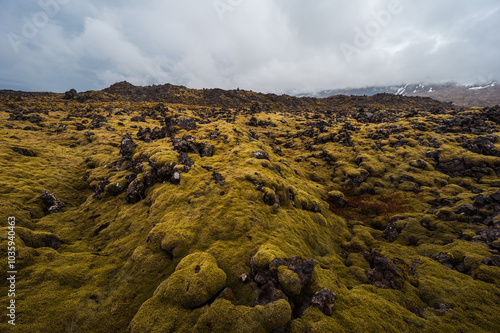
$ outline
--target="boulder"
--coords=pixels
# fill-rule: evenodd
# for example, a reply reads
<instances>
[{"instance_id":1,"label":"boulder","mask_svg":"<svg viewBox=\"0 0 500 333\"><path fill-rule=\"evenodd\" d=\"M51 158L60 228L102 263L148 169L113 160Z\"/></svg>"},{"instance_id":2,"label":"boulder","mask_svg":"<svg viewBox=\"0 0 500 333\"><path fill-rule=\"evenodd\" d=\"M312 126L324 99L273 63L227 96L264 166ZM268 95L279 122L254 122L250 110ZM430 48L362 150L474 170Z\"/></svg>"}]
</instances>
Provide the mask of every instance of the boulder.
<instances>
[{"instance_id":1,"label":"boulder","mask_svg":"<svg viewBox=\"0 0 500 333\"><path fill-rule=\"evenodd\" d=\"M48 210L49 214L61 212L62 206L63 208L65 204L57 199L54 194L49 193L47 190L43 190L39 198L42 200L47 207L47 212Z\"/></svg>"}]
</instances>

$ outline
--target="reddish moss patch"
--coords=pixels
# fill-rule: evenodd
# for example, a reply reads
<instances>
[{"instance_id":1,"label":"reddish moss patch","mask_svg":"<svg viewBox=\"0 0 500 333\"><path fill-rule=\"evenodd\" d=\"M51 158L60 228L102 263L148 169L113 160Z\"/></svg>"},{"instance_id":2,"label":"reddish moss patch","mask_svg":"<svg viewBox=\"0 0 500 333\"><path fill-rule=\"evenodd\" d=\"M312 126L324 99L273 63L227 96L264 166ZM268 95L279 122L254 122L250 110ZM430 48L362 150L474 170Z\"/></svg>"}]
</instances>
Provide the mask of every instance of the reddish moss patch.
<instances>
[{"instance_id":1,"label":"reddish moss patch","mask_svg":"<svg viewBox=\"0 0 500 333\"><path fill-rule=\"evenodd\" d=\"M416 195L407 193L396 193L385 195L375 195L365 194L348 198L346 207L340 208L336 206L328 199L324 199L329 205L329 209L334 213L348 219L353 219L383 217L389 217L395 213L408 213L417 211L415 205L412 205L412 199L415 199Z\"/></svg>"}]
</instances>

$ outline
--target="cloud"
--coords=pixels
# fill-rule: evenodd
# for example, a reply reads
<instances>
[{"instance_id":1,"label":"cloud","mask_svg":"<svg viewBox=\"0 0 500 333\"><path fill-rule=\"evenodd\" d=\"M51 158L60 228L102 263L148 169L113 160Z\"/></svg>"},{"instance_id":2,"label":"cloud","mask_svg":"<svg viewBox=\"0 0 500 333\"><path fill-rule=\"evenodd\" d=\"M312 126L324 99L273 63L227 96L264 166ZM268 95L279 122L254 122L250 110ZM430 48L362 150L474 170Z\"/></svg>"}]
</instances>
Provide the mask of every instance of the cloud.
<instances>
[{"instance_id":1,"label":"cloud","mask_svg":"<svg viewBox=\"0 0 500 333\"><path fill-rule=\"evenodd\" d=\"M495 0L468 1L390 0L360 1L318 0L309 3L302 0L237 0L137 1L58 0L42 0L25 2L5 2L0 17L0 89L47 90L55 91L100 89L123 79L139 85L170 83L196 88L211 87L251 89L257 91L281 93L409 82L437 82L447 80L470 82L499 77L500 35L500 4Z\"/></svg>"}]
</instances>

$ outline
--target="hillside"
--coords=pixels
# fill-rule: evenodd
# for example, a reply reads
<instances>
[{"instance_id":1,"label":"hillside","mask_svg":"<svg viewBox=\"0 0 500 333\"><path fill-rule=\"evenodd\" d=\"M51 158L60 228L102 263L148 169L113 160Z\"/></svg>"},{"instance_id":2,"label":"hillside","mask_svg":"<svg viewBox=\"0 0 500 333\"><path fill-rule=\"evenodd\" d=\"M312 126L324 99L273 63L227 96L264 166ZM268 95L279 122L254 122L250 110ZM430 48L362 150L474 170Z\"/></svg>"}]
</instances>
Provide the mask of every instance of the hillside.
<instances>
[{"instance_id":1,"label":"hillside","mask_svg":"<svg viewBox=\"0 0 500 333\"><path fill-rule=\"evenodd\" d=\"M500 88L494 80L483 84L471 85L461 85L453 83L437 84L407 84L396 86L377 86L361 88L348 89L326 90L317 93L301 94L298 96L307 97L316 97L321 98L339 95L363 95L372 96L376 94L385 93L413 97L428 97L445 102L451 102L455 105L469 107L480 107L496 105L500 104Z\"/></svg>"},{"instance_id":2,"label":"hillside","mask_svg":"<svg viewBox=\"0 0 500 333\"><path fill-rule=\"evenodd\" d=\"M194 90L172 85L141 87L122 82L101 91L62 94L0 91L0 145L2 181L0 187L0 248L2 267L7 267L9 217L15 217L16 326L0 321L0 331L11 332L490 332L498 332L500 304L500 107L467 108L426 98L379 94L372 96L334 96L320 99L262 94L249 91L210 89ZM0 302L8 305L9 284L0 284ZM5 282L10 275L2 268L0 278Z\"/></svg>"}]
</instances>

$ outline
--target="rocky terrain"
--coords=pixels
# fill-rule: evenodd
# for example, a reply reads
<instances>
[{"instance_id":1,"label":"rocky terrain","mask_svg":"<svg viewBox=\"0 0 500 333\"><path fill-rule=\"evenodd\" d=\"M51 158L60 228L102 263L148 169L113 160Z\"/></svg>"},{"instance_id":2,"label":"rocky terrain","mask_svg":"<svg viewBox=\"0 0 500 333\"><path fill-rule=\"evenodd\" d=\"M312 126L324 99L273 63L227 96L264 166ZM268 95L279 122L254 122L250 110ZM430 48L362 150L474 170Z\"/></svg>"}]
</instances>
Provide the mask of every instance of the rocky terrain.
<instances>
[{"instance_id":1,"label":"rocky terrain","mask_svg":"<svg viewBox=\"0 0 500 333\"><path fill-rule=\"evenodd\" d=\"M15 327L2 320L0 331L14 332L497 332L500 326L500 116L500 106L464 108L426 98L379 94L371 97L337 96L321 99L259 94L251 91L210 89L194 90L172 85L141 87L122 82L101 91L78 92L71 90L64 94L0 91L1 216L0 245L3 267L7 267L8 216L16 216L17 308ZM7 305L8 285L0 284L0 301ZM8 278L7 269L0 270L2 282Z\"/></svg>"},{"instance_id":2,"label":"rocky terrain","mask_svg":"<svg viewBox=\"0 0 500 333\"><path fill-rule=\"evenodd\" d=\"M387 93L405 96L416 97L430 97L437 100L445 102L452 102L456 105L468 107L489 106L500 104L500 87L496 81L490 81L479 84L462 85L454 83L430 83L407 84L392 86L376 86L360 88L356 88L329 90L325 90L315 93L299 94L299 96L306 97L318 97L320 98L338 95L364 95L371 96L381 93Z\"/></svg>"}]
</instances>

